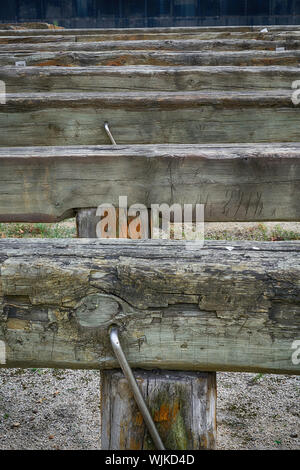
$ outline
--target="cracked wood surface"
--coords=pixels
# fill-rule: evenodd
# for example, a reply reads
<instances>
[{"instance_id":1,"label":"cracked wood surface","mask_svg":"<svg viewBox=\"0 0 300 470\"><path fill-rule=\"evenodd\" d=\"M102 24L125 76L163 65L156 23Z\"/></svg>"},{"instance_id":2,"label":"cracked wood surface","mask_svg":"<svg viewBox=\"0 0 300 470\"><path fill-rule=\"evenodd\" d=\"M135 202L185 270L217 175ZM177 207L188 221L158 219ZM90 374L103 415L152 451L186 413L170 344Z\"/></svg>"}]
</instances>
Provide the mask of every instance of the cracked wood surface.
<instances>
[{"instance_id":1,"label":"cracked wood surface","mask_svg":"<svg viewBox=\"0 0 300 470\"><path fill-rule=\"evenodd\" d=\"M66 147L0 148L1 181L0 190L0 221L54 222L73 215L75 210L88 207L97 207L105 202L118 207L120 194L128 196L128 205L140 203L151 209L151 204L205 204L205 221L300 221L299 191L300 169L300 144L293 144L235 145L226 144L214 145L152 145L80 147Z\"/></svg>"},{"instance_id":2,"label":"cracked wood surface","mask_svg":"<svg viewBox=\"0 0 300 470\"><path fill-rule=\"evenodd\" d=\"M130 51L135 50L190 51L245 51L250 50L254 51L259 50L264 51L276 51L276 48L284 48L287 50L299 50L300 46L300 40L299 39L276 39L270 40L248 39L212 39L208 40L186 39L182 40L178 39L156 40L126 40L121 41L115 40L88 42L57 42L49 43L43 42L36 44L27 43L25 44L0 44L0 53L30 52L71 51L92 51L96 52L120 50L125 50Z\"/></svg>"},{"instance_id":3,"label":"cracked wood surface","mask_svg":"<svg viewBox=\"0 0 300 470\"><path fill-rule=\"evenodd\" d=\"M113 368L117 365L109 344L108 329L111 324L119 325L123 347L132 367L189 370L205 370L252 371L299 374L299 366L292 363L293 341L299 340L300 288L300 242L206 242L203 248L190 251L183 242L148 240L139 241L117 240L59 240L7 239L0 241L0 285L1 325L0 339L6 350L5 367L44 367Z\"/></svg>"},{"instance_id":4,"label":"cracked wood surface","mask_svg":"<svg viewBox=\"0 0 300 470\"><path fill-rule=\"evenodd\" d=\"M198 92L194 91L171 93L164 92L82 93L48 93L6 94L6 104L0 105L0 146L77 145L100 145L109 143L109 139L104 129L104 122L108 121L116 142L121 145L132 144L183 144L228 143L299 142L300 108L293 103L291 90L265 91L250 91Z\"/></svg>"},{"instance_id":5,"label":"cracked wood surface","mask_svg":"<svg viewBox=\"0 0 300 470\"><path fill-rule=\"evenodd\" d=\"M8 53L2 52L0 56L0 66L13 66L18 61L25 61L27 66L99 66L149 65L164 66L178 66L182 65L191 66L273 66L277 65L286 66L299 66L300 50L272 51L220 51L216 52L190 51L179 52L163 51L117 50L119 51L108 51L94 52L90 51L32 52L22 52Z\"/></svg>"},{"instance_id":6,"label":"cracked wood surface","mask_svg":"<svg viewBox=\"0 0 300 470\"><path fill-rule=\"evenodd\" d=\"M74 29L70 28L64 29L30 29L10 30L4 29L0 30L0 36L30 36L51 35L55 36L68 35L74 35L79 37L83 35L98 35L101 30L101 35L127 34L131 35L142 34L140 35L149 34L165 33L178 34L193 33L208 34L213 32L216 33L245 33L266 34L261 32L261 30L267 28L269 32L273 33L288 32L292 31L296 32L300 31L299 26L295 25L287 25L249 26L239 26L194 26L172 27L134 28L86 28Z\"/></svg>"},{"instance_id":7,"label":"cracked wood surface","mask_svg":"<svg viewBox=\"0 0 300 470\"><path fill-rule=\"evenodd\" d=\"M72 93L87 92L158 91L174 92L178 91L247 90L259 90L286 89L291 91L291 83L299 79L299 68L282 66L258 67L208 67L186 66L168 67L150 66L110 67L106 66L92 67L21 67L8 66L0 68L0 79L6 83L6 93L31 92L67 92Z\"/></svg>"},{"instance_id":8,"label":"cracked wood surface","mask_svg":"<svg viewBox=\"0 0 300 470\"><path fill-rule=\"evenodd\" d=\"M49 35L40 35L36 36L32 35L11 35L2 35L2 31L0 31L0 44L34 44L56 42L92 42L113 41L120 41L173 40L228 40L232 39L237 40L248 40L287 41L300 39L300 31L295 30L281 31L271 31L262 33L258 31L245 32L241 31L210 31L166 32L152 32L149 30L142 33L124 33L120 32L106 33L102 33L102 30L94 31L90 34L75 32L70 34L61 30L60 34Z\"/></svg>"},{"instance_id":9,"label":"cracked wood surface","mask_svg":"<svg viewBox=\"0 0 300 470\"><path fill-rule=\"evenodd\" d=\"M0 30L0 44L20 44L24 43L31 44L45 42L85 42L120 41L155 40L218 40L222 39L226 40L230 39L241 40L268 40L272 41L281 40L290 40L299 39L300 33L297 27L287 30L273 30L271 29L266 32L262 32L258 30L248 31L233 30L229 27L228 29L219 30L207 29L196 29L184 28L184 31L178 31L174 27L172 31L152 31L156 28L147 29L143 31L129 32L132 30L116 30L109 32L102 29L90 30L66 30L54 32L54 34L46 34L42 33L35 35L24 31L24 34L4 34Z\"/></svg>"}]
</instances>

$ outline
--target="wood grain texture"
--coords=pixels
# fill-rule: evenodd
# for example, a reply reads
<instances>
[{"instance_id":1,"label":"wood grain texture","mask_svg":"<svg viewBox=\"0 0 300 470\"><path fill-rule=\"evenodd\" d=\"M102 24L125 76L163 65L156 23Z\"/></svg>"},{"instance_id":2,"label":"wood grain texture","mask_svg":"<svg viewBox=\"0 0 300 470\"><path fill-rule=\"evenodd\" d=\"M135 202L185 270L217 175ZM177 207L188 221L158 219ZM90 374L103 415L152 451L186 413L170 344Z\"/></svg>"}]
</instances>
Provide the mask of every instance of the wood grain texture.
<instances>
[{"instance_id":1,"label":"wood grain texture","mask_svg":"<svg viewBox=\"0 0 300 470\"><path fill-rule=\"evenodd\" d=\"M245 51L250 50L254 51L258 50L263 51L276 51L276 48L282 47L288 50L299 50L300 46L300 39L286 40L274 40L234 39L196 40L190 39L180 40L168 39L166 40L133 40L121 41L113 40L98 42L74 42L74 40L69 42L59 42L47 43L43 42L36 44L0 44L0 53L8 53L25 52L29 53L59 51L57 52L72 51L91 51L95 52L128 50L126 51L141 50L182 51Z\"/></svg>"},{"instance_id":2,"label":"wood grain texture","mask_svg":"<svg viewBox=\"0 0 300 470\"><path fill-rule=\"evenodd\" d=\"M300 51L295 50L279 52L269 51L233 51L205 52L199 51L194 52L186 51L182 52L160 51L120 50L116 51L92 52L81 51L41 52L23 52L7 53L3 52L0 56L0 66L12 66L18 61L25 61L27 66L66 66L70 67L79 66L98 66L102 65L107 66L142 65L175 66L183 65L188 66L273 66L277 65L282 66L298 66L300 57Z\"/></svg>"},{"instance_id":3,"label":"wood grain texture","mask_svg":"<svg viewBox=\"0 0 300 470\"><path fill-rule=\"evenodd\" d=\"M192 450L216 449L216 389L215 374L211 373L162 371L147 371L136 370L135 376L166 449ZM102 450L155 450L152 440L145 427L141 414L138 409L126 380L121 372L113 371L102 371L101 390L102 430L101 438Z\"/></svg>"},{"instance_id":4,"label":"wood grain texture","mask_svg":"<svg viewBox=\"0 0 300 470\"><path fill-rule=\"evenodd\" d=\"M133 146L73 147L0 148L1 177L0 194L0 221L39 221L54 222L72 214L79 208L97 207L104 202L118 206L120 195L128 196L128 206L139 202L149 208L154 204L205 204L205 221L300 221L299 193L300 167L300 144L251 145L183 145Z\"/></svg>"},{"instance_id":5,"label":"wood grain texture","mask_svg":"<svg viewBox=\"0 0 300 470\"><path fill-rule=\"evenodd\" d=\"M293 104L291 90L279 90L277 91L236 92L181 92L175 93L153 92L97 93L43 93L7 95L6 103L0 106L0 146L95 145L109 144L109 140L104 128L104 122L109 122L116 141L119 145L134 144L153 144L166 143L173 144L238 143L299 142L300 107Z\"/></svg>"},{"instance_id":6,"label":"wood grain texture","mask_svg":"<svg viewBox=\"0 0 300 470\"><path fill-rule=\"evenodd\" d=\"M173 27L129 28L108 28L68 29L24 29L18 30L14 29L10 30L4 29L0 30L0 36L24 36L57 35L74 35L78 36L85 35L97 35L101 30L101 34L111 35L114 34L131 34L180 33L209 33L213 32L220 33L224 32L226 33L230 32L239 33L239 32L260 33L262 29L266 28L271 32L279 33L280 32L299 31L299 25L279 25L257 26L239 26L195 26Z\"/></svg>"},{"instance_id":7,"label":"wood grain texture","mask_svg":"<svg viewBox=\"0 0 300 470\"><path fill-rule=\"evenodd\" d=\"M59 35L49 35L27 36L4 36L0 35L0 45L7 44L5 45L12 44L36 44L52 42L75 42L77 38L75 35ZM94 37L92 36L83 36L83 38L90 37Z\"/></svg>"},{"instance_id":8,"label":"wood grain texture","mask_svg":"<svg viewBox=\"0 0 300 470\"><path fill-rule=\"evenodd\" d=\"M119 325L123 348L132 367L189 370L203 370L254 371L299 374L300 366L292 363L292 342L299 339L299 306L300 242L206 242L202 249L187 250L185 242L150 240L137 241L123 240L74 240L2 239L0 243L1 330L0 339L6 343L6 367L44 367L113 368L117 366L109 342L107 331L112 323Z\"/></svg>"},{"instance_id":9,"label":"wood grain texture","mask_svg":"<svg viewBox=\"0 0 300 470\"><path fill-rule=\"evenodd\" d=\"M4 36L0 35L0 44L37 44L47 42L100 42L109 40L111 41L166 40L216 40L225 39L248 40L266 40L270 41L283 40L295 40L299 39L300 31L295 31L291 30L285 31L273 31L262 33L258 31L245 32L233 31L210 31L154 32L151 29L142 33L125 33L120 32L107 33L103 33L99 30L90 34L85 34L85 31L81 34L80 30L73 34L64 34L64 31L59 32L62 34L31 36Z\"/></svg>"},{"instance_id":10,"label":"wood grain texture","mask_svg":"<svg viewBox=\"0 0 300 470\"><path fill-rule=\"evenodd\" d=\"M95 208L88 209L78 209L76 212L76 220L77 238L97 238L96 229L99 221L99 217L96 217L96 213L97 209Z\"/></svg>"},{"instance_id":11,"label":"wood grain texture","mask_svg":"<svg viewBox=\"0 0 300 470\"><path fill-rule=\"evenodd\" d=\"M9 66L0 68L0 79L6 83L6 93L45 92L59 93L100 92L163 91L167 92L186 91L208 91L217 90L221 91L232 90L272 90L285 89L292 92L291 87L292 82L298 80L300 75L298 67L277 66L263 67L203 67L193 66L187 67L183 66L171 67L148 66L110 67L106 66L92 67L19 67Z\"/></svg>"}]
</instances>

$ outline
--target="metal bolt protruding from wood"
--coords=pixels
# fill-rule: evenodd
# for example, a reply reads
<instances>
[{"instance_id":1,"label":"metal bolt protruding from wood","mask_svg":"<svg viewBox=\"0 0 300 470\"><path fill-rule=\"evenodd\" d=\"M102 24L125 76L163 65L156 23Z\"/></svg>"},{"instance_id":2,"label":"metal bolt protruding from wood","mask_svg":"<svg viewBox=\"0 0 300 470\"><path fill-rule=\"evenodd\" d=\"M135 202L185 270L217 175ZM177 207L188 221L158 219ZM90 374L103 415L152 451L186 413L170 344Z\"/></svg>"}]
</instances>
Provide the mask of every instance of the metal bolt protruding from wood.
<instances>
[{"instance_id":1,"label":"metal bolt protruding from wood","mask_svg":"<svg viewBox=\"0 0 300 470\"><path fill-rule=\"evenodd\" d=\"M115 140L111 133L111 131L110 131L108 122L105 122L104 125L105 130L109 137L111 141L112 145L116 146L117 145Z\"/></svg>"}]
</instances>

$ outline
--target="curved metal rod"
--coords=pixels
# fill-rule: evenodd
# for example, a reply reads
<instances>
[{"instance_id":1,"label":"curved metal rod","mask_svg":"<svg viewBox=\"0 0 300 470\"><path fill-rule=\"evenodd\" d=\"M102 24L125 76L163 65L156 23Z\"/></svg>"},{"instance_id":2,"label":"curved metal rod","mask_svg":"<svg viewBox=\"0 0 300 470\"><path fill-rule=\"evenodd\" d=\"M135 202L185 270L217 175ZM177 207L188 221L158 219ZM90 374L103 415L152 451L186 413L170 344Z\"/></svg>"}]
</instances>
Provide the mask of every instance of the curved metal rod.
<instances>
[{"instance_id":1,"label":"curved metal rod","mask_svg":"<svg viewBox=\"0 0 300 470\"><path fill-rule=\"evenodd\" d=\"M112 145L117 145L116 142L113 137L109 128L109 126L108 122L105 122L104 125L105 130L107 133L111 141Z\"/></svg>"},{"instance_id":2,"label":"curved metal rod","mask_svg":"<svg viewBox=\"0 0 300 470\"><path fill-rule=\"evenodd\" d=\"M125 376L129 383L139 409L144 419L146 425L155 445L158 450L166 450L162 442L155 425L137 383L130 367L125 356L119 341L118 332L118 327L112 326L110 330L110 340L114 351L116 356Z\"/></svg>"}]
</instances>

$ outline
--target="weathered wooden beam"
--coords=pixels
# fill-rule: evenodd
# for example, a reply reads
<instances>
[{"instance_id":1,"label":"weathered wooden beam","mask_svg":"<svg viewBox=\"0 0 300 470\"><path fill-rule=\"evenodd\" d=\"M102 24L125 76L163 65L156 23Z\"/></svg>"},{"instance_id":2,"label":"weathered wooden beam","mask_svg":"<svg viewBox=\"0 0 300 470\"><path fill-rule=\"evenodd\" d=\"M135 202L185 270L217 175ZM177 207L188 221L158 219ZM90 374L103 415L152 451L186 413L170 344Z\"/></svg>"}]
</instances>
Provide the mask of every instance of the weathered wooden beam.
<instances>
[{"instance_id":1,"label":"weathered wooden beam","mask_svg":"<svg viewBox=\"0 0 300 470\"><path fill-rule=\"evenodd\" d=\"M180 92L176 93L150 92L98 93L44 93L7 95L5 104L0 106L0 146L57 145L98 145L110 143L104 128L104 124L107 120L113 130L116 142L121 145L132 144L156 144L160 143L179 144L220 143L299 142L300 108L293 103L291 90L277 90L279 91L207 92Z\"/></svg>"},{"instance_id":2,"label":"weathered wooden beam","mask_svg":"<svg viewBox=\"0 0 300 470\"><path fill-rule=\"evenodd\" d=\"M205 204L205 221L243 221L300 220L299 192L300 166L300 144L292 144L252 145L178 145L138 146L70 147L0 148L1 183L0 188L0 221L41 221L54 222L73 214L75 209L98 206L103 203L111 203L118 207L119 196L127 195L129 205L140 203L150 208L152 204L184 204L197 203Z\"/></svg>"},{"instance_id":3,"label":"weathered wooden beam","mask_svg":"<svg viewBox=\"0 0 300 470\"><path fill-rule=\"evenodd\" d=\"M14 29L10 30L4 29L0 30L0 36L29 36L52 35L92 35L105 34L109 35L116 34L128 34L133 35L137 34L174 33L200 33L223 32L227 33L232 32L236 33L241 32L253 32L260 33L262 29L267 28L269 32L299 31L299 26L295 25L279 25L257 26L238 26L202 26L168 27L134 28L114 28L64 29L22 29L18 30Z\"/></svg>"},{"instance_id":4,"label":"weathered wooden beam","mask_svg":"<svg viewBox=\"0 0 300 470\"><path fill-rule=\"evenodd\" d=\"M66 92L73 93L80 92L165 91L171 92L178 91L247 90L258 89L273 90L284 89L291 90L291 83L299 79L299 68L283 66L265 67L205 67L190 66L166 67L151 66L109 67L105 66L93 67L15 67L1 67L0 72L0 80L5 81L7 93L32 92Z\"/></svg>"},{"instance_id":5,"label":"weathered wooden beam","mask_svg":"<svg viewBox=\"0 0 300 470\"><path fill-rule=\"evenodd\" d=\"M123 41L112 40L99 42L59 42L47 43L43 42L36 44L0 44L0 54L5 53L17 53L21 52L32 53L41 52L90 51L95 52L128 50L127 51L139 50L178 51L250 51L276 51L276 48L283 48L287 50L299 50L300 46L300 39L288 40L256 40L252 39L246 40L227 39L211 40L174 40L168 39L166 40L139 40L135 41L131 40Z\"/></svg>"},{"instance_id":6,"label":"weathered wooden beam","mask_svg":"<svg viewBox=\"0 0 300 470\"><path fill-rule=\"evenodd\" d=\"M14 30L0 29L0 36L47 36L45 35L54 36L63 34L65 36L74 35L78 36L101 35L109 36L119 34L127 34L131 35L142 34L156 34L161 33L166 34L170 33L174 34L187 33L205 33L218 32L216 33L225 32L227 33L232 32L248 32L259 31L254 29L250 26L235 26L231 27L171 27L139 28L106 28L71 29L71 28L60 30L51 30L47 29L37 30L32 29L24 30ZM298 29L295 25L293 28L289 28L288 30L298 31ZM286 31L286 27L282 27L277 31ZM274 26L271 31L275 31Z\"/></svg>"},{"instance_id":7,"label":"weathered wooden beam","mask_svg":"<svg viewBox=\"0 0 300 470\"><path fill-rule=\"evenodd\" d=\"M136 370L135 376L166 449L187 450L193 450L216 449L216 382L214 373L159 371L147 371ZM152 441L145 427L141 414L138 409L126 380L119 371L105 371L105 379L101 384L101 402L102 418L101 449L106 450L155 450Z\"/></svg>"},{"instance_id":8,"label":"weathered wooden beam","mask_svg":"<svg viewBox=\"0 0 300 470\"><path fill-rule=\"evenodd\" d=\"M15 65L17 61L25 61L27 66L96 66L105 65L109 66L140 65L175 66L177 65L202 66L264 66L279 65L298 66L300 57L300 51L285 51L281 52L269 51L232 51L206 52L198 51L192 52L188 51L180 52L156 51L134 51L123 50L119 51L89 52L84 51L50 52L29 53L25 52L7 53L3 52L0 56L0 65L3 66Z\"/></svg>"},{"instance_id":9,"label":"weathered wooden beam","mask_svg":"<svg viewBox=\"0 0 300 470\"><path fill-rule=\"evenodd\" d=\"M173 32L152 32L149 30L143 33L125 33L119 32L101 34L101 30L97 30L100 32L92 34L82 34L79 32L73 35L65 35L63 30L60 35L20 36L0 36L0 44L29 44L51 42L99 42L108 40L113 41L164 40L186 40L184 39L196 40L237 39L244 40L248 39L273 41L280 40L295 40L299 39L300 31L272 31L262 33L258 31L248 32L217 31Z\"/></svg>"},{"instance_id":10,"label":"weathered wooden beam","mask_svg":"<svg viewBox=\"0 0 300 470\"><path fill-rule=\"evenodd\" d=\"M76 240L2 239L0 243L1 331L0 338L6 348L5 367L42 367L113 368L117 366L109 344L108 329L112 323L119 325L122 344L131 367L189 370L206 370L253 371L299 374L300 368L292 358L294 341L299 339L299 306L300 242L206 242L203 248L189 250L185 242L150 240Z\"/></svg>"},{"instance_id":11,"label":"weathered wooden beam","mask_svg":"<svg viewBox=\"0 0 300 470\"><path fill-rule=\"evenodd\" d=\"M75 42L77 38L75 35L71 36L72 35L64 35L50 35L28 36L0 36L0 45L7 44L35 44L53 42ZM98 37L96 36L82 36L82 40L89 37Z\"/></svg>"}]
</instances>

